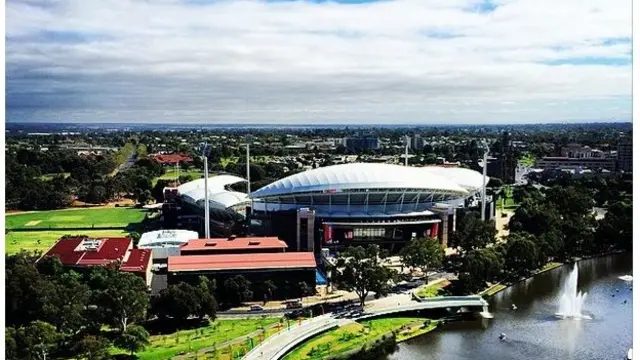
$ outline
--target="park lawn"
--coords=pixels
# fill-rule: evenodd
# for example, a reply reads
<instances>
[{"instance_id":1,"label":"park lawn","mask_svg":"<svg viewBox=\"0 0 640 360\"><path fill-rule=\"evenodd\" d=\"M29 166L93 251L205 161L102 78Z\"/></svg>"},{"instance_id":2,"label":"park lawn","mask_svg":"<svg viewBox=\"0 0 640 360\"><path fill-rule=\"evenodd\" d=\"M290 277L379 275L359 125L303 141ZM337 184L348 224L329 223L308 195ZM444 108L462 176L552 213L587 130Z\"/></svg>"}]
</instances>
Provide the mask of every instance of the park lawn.
<instances>
[{"instance_id":1,"label":"park lawn","mask_svg":"<svg viewBox=\"0 0 640 360\"><path fill-rule=\"evenodd\" d=\"M238 157L227 157L225 158L221 158L220 161L220 165L224 166L225 167L230 163L238 163L238 162L240 158Z\"/></svg>"},{"instance_id":2,"label":"park lawn","mask_svg":"<svg viewBox=\"0 0 640 360\"><path fill-rule=\"evenodd\" d=\"M45 174L41 176L40 177L41 180L48 181L52 180L55 176L59 176L60 175L64 176L64 178L66 178L70 176L70 173L68 172L64 172L62 173L55 173Z\"/></svg>"},{"instance_id":3,"label":"park lawn","mask_svg":"<svg viewBox=\"0 0 640 360\"><path fill-rule=\"evenodd\" d=\"M530 166L531 167L535 165L535 160L536 160L533 154L528 153L523 156L523 157L519 159L522 164L526 166Z\"/></svg>"},{"instance_id":4,"label":"park lawn","mask_svg":"<svg viewBox=\"0 0 640 360\"><path fill-rule=\"evenodd\" d=\"M180 169L178 173L175 167L170 167L172 168L167 168L165 174L159 177L155 178L152 182L154 187L158 180L175 180L177 176L175 175L179 174L179 176L189 176L193 180L201 179L204 175L204 171L197 169L187 169L189 170ZM210 170L210 176L213 174Z\"/></svg>"},{"instance_id":5,"label":"park lawn","mask_svg":"<svg viewBox=\"0 0 640 360\"><path fill-rule=\"evenodd\" d=\"M563 263L557 262L550 262L546 264L543 267L537 271L536 274L538 274L555 268L563 265Z\"/></svg>"},{"instance_id":6,"label":"park lawn","mask_svg":"<svg viewBox=\"0 0 640 360\"><path fill-rule=\"evenodd\" d=\"M194 353L201 349L209 348L220 345L226 342L262 329L267 328L279 322L279 318L272 317L270 318L256 318L225 320L216 320L208 326L190 330L185 330L170 334L164 335L154 335L150 337L150 345L143 351L136 354L140 360L169 359L181 354ZM217 351L218 355L229 354L229 349L226 345L225 347ZM113 354L126 353L123 351L115 348L110 352ZM236 352L240 346L235 346ZM265 334L270 335L274 331Z\"/></svg>"},{"instance_id":7,"label":"park lawn","mask_svg":"<svg viewBox=\"0 0 640 360\"><path fill-rule=\"evenodd\" d=\"M414 318L384 318L382 319L376 319L359 323L351 323L312 338L295 349L284 358L284 360L317 360L322 359L330 355L336 355L341 353L358 349L367 344L392 331L401 331L424 323L426 319Z\"/></svg>"},{"instance_id":8,"label":"park lawn","mask_svg":"<svg viewBox=\"0 0 640 360\"><path fill-rule=\"evenodd\" d=\"M421 298L426 298L439 296L441 293L443 288L450 284L449 280L443 279L441 281L437 282L418 288L416 292L416 295Z\"/></svg>"},{"instance_id":9,"label":"park lawn","mask_svg":"<svg viewBox=\"0 0 640 360\"><path fill-rule=\"evenodd\" d=\"M41 228L54 229L77 228L106 227L119 228L124 228L133 223L140 223L144 218L147 211L142 209L122 208L87 208L85 209L71 209L44 211L5 215L5 227L8 229L18 229Z\"/></svg>"},{"instance_id":10,"label":"park lawn","mask_svg":"<svg viewBox=\"0 0 640 360\"><path fill-rule=\"evenodd\" d=\"M60 238L65 235L85 235L91 237L111 237L126 236L126 232L122 230L88 230L86 231L40 231L18 232L10 232L5 235L5 252L8 254L13 254L18 252L23 249L30 252L35 251L46 251Z\"/></svg>"}]
</instances>

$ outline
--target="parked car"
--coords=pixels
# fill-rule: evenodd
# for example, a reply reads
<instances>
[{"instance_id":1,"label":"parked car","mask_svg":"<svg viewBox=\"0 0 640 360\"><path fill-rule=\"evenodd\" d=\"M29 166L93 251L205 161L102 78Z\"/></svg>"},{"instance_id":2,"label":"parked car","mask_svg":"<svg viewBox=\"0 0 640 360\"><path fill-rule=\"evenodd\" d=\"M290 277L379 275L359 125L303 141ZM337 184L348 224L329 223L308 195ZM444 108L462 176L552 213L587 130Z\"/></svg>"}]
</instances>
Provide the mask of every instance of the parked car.
<instances>
[{"instance_id":1,"label":"parked car","mask_svg":"<svg viewBox=\"0 0 640 360\"><path fill-rule=\"evenodd\" d=\"M253 305L250 307L250 311L255 312L263 311L264 310L262 306L258 305Z\"/></svg>"}]
</instances>

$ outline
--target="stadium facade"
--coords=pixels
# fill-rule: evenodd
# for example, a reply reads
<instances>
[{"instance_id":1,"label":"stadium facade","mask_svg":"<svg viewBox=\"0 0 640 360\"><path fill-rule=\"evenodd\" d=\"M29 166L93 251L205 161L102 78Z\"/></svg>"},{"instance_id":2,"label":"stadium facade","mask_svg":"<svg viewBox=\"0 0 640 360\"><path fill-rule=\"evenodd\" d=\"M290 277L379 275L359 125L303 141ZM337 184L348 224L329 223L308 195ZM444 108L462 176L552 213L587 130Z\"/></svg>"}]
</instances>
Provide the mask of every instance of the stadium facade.
<instances>
[{"instance_id":1,"label":"stadium facade","mask_svg":"<svg viewBox=\"0 0 640 360\"><path fill-rule=\"evenodd\" d=\"M438 238L445 247L448 243L448 234L455 229L456 209L469 206L470 202L477 199L482 187L483 175L473 170L461 168L426 167L410 167L390 164L352 163L318 168L293 175L274 182L249 194L252 203L251 220L260 225L251 228L255 234L276 236L285 241L291 250L319 252L321 248L338 249L352 245L363 245L374 243L393 251L399 249L409 240L416 237L427 237Z\"/></svg>"}]
</instances>

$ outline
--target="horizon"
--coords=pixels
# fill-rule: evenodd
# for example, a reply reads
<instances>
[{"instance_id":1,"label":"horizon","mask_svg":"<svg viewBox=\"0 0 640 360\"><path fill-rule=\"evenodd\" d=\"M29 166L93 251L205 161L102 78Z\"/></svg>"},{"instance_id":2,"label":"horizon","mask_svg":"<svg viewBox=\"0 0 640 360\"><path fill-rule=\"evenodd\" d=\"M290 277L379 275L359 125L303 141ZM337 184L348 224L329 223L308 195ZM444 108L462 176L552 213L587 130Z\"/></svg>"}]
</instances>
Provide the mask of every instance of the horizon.
<instances>
[{"instance_id":1,"label":"horizon","mask_svg":"<svg viewBox=\"0 0 640 360\"><path fill-rule=\"evenodd\" d=\"M553 123L631 122L631 2L565 0L561 4L550 0L384 0L293 1L165 0L151 3L134 0L88 1L10 0L6 6L6 123L131 123L200 125L205 124L258 124L301 125L320 122L329 125L395 124L400 118L409 125L537 124L542 120Z\"/></svg>"}]
</instances>

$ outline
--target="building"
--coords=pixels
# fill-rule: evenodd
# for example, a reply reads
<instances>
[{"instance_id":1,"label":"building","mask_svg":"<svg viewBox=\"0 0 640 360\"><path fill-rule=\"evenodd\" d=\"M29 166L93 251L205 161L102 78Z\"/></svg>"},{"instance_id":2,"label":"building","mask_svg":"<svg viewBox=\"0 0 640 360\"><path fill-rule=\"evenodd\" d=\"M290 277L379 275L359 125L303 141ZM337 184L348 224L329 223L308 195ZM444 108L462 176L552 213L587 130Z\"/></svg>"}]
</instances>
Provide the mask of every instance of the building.
<instances>
[{"instance_id":1,"label":"building","mask_svg":"<svg viewBox=\"0 0 640 360\"><path fill-rule=\"evenodd\" d=\"M97 266L106 266L115 263L120 263L120 270L134 273L142 277L149 287L152 281L151 266L151 250L145 249L133 249L133 241L129 238L108 238L94 239L83 236L78 236L74 237L64 237L57 241L41 258L50 257L58 257L63 266L81 270Z\"/></svg>"},{"instance_id":2,"label":"building","mask_svg":"<svg viewBox=\"0 0 640 360\"><path fill-rule=\"evenodd\" d=\"M141 236L138 243L138 248L143 249L148 249L152 251L153 262L166 262L168 256L180 254L180 246L194 239L198 239L199 235L198 232L186 230L160 230L143 233Z\"/></svg>"},{"instance_id":3,"label":"building","mask_svg":"<svg viewBox=\"0 0 640 360\"><path fill-rule=\"evenodd\" d=\"M276 237L242 237L244 238L230 237L232 238L204 239L195 239L181 245L179 249L179 254L183 256L204 255L231 254L277 253L283 253L287 248L287 244Z\"/></svg>"},{"instance_id":4,"label":"building","mask_svg":"<svg viewBox=\"0 0 640 360\"><path fill-rule=\"evenodd\" d=\"M426 144L426 140L419 135L415 134L411 139L411 144L410 142L411 149L417 152L422 152Z\"/></svg>"},{"instance_id":5,"label":"building","mask_svg":"<svg viewBox=\"0 0 640 360\"><path fill-rule=\"evenodd\" d=\"M610 171L616 171L616 158L584 157L580 158L562 157L544 157L536 161L536 167L543 170L564 169L589 169L596 170L600 169Z\"/></svg>"},{"instance_id":6,"label":"building","mask_svg":"<svg viewBox=\"0 0 640 360\"><path fill-rule=\"evenodd\" d=\"M278 288L282 289L303 282L313 286L316 282L316 262L313 252L286 252L284 253L266 253L211 255L170 256L168 263L168 284L175 284L181 281L193 283L201 276L215 278L217 283L222 284L230 277L241 275L254 284L259 284L269 280L276 284Z\"/></svg>"},{"instance_id":7,"label":"building","mask_svg":"<svg viewBox=\"0 0 640 360\"><path fill-rule=\"evenodd\" d=\"M402 247L409 240L416 237L428 236L438 238L447 246L449 233L455 226L455 209L464 206L467 199L474 198L482 187L482 174L469 169L455 168L427 167L422 168L380 163L355 163L329 166L299 173L277 181L255 191L249 195L253 202L251 222L260 224L253 230L265 235L276 236L286 242L290 250L298 251L319 252L321 248L328 247L336 250L351 245L377 244L394 251Z\"/></svg>"},{"instance_id":8,"label":"building","mask_svg":"<svg viewBox=\"0 0 640 360\"><path fill-rule=\"evenodd\" d=\"M633 164L633 156L632 139L628 137L622 139L618 142L617 149L617 169L626 172L632 172Z\"/></svg>"},{"instance_id":9,"label":"building","mask_svg":"<svg viewBox=\"0 0 640 360\"><path fill-rule=\"evenodd\" d=\"M247 208L251 203L246 193L231 190L232 185L238 184L246 181L245 179L231 175L219 175L208 178L210 224L211 233L218 236L225 237L244 232ZM166 191L173 195L166 198L163 207L163 214L165 218L165 226L191 228L204 235L205 186L204 179L197 179Z\"/></svg>"},{"instance_id":10,"label":"building","mask_svg":"<svg viewBox=\"0 0 640 360\"><path fill-rule=\"evenodd\" d=\"M561 149L561 157L576 158L604 158L606 154L602 151L597 149L592 149L588 146L584 146L577 144L569 144Z\"/></svg>"},{"instance_id":11,"label":"building","mask_svg":"<svg viewBox=\"0 0 640 360\"><path fill-rule=\"evenodd\" d=\"M189 163L193 161L191 157L181 154L156 154L152 156L157 162L163 165L171 165L175 166L176 164L185 163Z\"/></svg>"},{"instance_id":12,"label":"building","mask_svg":"<svg viewBox=\"0 0 640 360\"><path fill-rule=\"evenodd\" d=\"M349 151L380 150L380 140L378 136L370 135L363 135L365 136L350 137L344 138L343 144L345 148Z\"/></svg>"}]
</instances>

